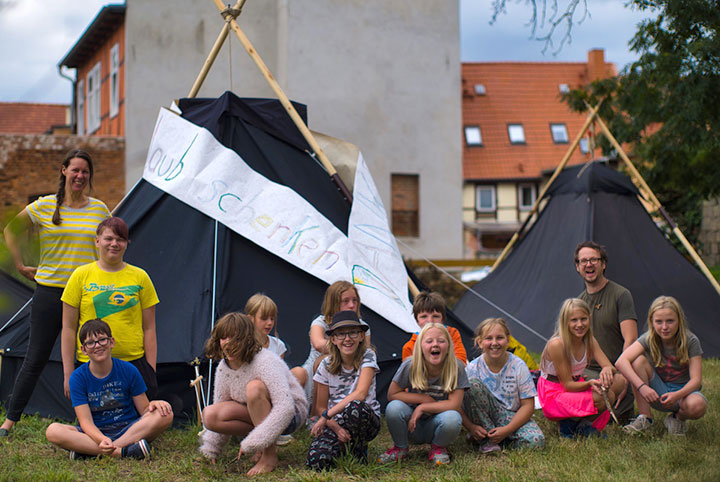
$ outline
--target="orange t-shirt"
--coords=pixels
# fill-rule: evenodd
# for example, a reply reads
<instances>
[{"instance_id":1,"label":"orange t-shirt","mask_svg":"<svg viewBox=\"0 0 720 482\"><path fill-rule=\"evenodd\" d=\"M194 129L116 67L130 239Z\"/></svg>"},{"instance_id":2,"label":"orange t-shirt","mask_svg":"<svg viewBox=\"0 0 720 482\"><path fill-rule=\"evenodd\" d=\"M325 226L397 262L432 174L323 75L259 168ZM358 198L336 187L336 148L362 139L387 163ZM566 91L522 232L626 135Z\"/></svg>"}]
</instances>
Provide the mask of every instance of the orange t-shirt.
<instances>
[{"instance_id":1,"label":"orange t-shirt","mask_svg":"<svg viewBox=\"0 0 720 482\"><path fill-rule=\"evenodd\" d=\"M458 330L450 326L446 326L452 340L454 347L455 355L457 359L463 362L463 364L467 364L467 356L466 351L462 342L461 336ZM416 332L411 337L409 341L404 344L402 351L402 358L403 362L408 357L412 356L414 347L418 336Z\"/></svg>"}]
</instances>

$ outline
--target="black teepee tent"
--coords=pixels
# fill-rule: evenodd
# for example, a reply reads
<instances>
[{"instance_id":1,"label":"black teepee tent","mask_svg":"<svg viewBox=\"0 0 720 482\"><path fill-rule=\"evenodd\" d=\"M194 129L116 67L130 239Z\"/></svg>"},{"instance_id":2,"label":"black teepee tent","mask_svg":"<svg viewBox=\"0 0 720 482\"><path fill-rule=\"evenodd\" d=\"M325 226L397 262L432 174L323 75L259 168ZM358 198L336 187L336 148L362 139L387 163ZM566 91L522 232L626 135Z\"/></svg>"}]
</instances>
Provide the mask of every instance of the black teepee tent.
<instances>
[{"instance_id":1,"label":"black teepee tent","mask_svg":"<svg viewBox=\"0 0 720 482\"><path fill-rule=\"evenodd\" d=\"M279 308L278 327L279 335L290 349L285 358L290 366L300 365L305 359L309 349L308 331L311 320L318 314L327 284L242 237L221 224L141 179L114 213L128 222L131 240L125 258L129 263L145 268L156 286L160 302L157 307L158 373L161 394L181 396L185 410L194 410L194 394L187 384L195 375L187 362L203 354L203 346L210 333L212 321L226 312L243 310L246 301L254 292L264 292L276 302ZM178 103L185 119L210 131L217 140L240 155L250 167L272 181L289 187L302 196L346 235L350 208L328 177L327 173L307 152L308 146L277 100L241 99L228 92L217 99L183 99ZM364 306L361 310L363 318L369 323L381 370L377 385L378 396L384 398L390 381L399 364L403 343L411 336ZM25 412L73 419L69 403L62 398L62 374L58 344L41 383ZM1 398L6 401L12 387L11 381L22 359L18 358L3 363ZM450 324L460 329L465 337L470 334L462 324L451 320ZM305 118L305 106L296 104L297 111ZM0 348L6 345L6 336L0 333ZM17 357L24 355L18 350L11 350Z\"/></svg>"},{"instance_id":2,"label":"black teepee tent","mask_svg":"<svg viewBox=\"0 0 720 482\"><path fill-rule=\"evenodd\" d=\"M637 190L628 177L598 162L585 166L576 166L565 169L547 192L548 200L536 222L507 258L494 271L465 294L455 307L456 314L474 327L486 317L502 316L508 321L513 335L532 350L541 352L546 339L551 336L560 306L564 299L576 296L584 289L583 282L575 270L573 252L576 245L582 241L591 240L608 247L607 277L629 289L634 299L640 334L646 327L647 310L653 299L661 295L675 296L684 308L692 330L700 339L706 356L720 357L720 332L716 326L720 309L720 297L701 272L674 248L640 203ZM492 302L495 308L476 293ZM502 310L513 316L508 317Z\"/></svg>"}]
</instances>

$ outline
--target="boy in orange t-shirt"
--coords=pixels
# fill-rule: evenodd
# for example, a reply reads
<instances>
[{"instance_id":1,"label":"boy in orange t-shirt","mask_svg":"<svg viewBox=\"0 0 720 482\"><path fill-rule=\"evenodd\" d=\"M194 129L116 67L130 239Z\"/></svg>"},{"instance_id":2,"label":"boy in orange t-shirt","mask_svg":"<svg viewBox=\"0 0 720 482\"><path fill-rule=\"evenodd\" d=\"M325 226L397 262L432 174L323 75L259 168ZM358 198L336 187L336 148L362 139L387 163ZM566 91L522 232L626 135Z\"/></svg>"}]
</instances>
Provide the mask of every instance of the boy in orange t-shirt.
<instances>
[{"instance_id":1,"label":"boy in orange t-shirt","mask_svg":"<svg viewBox=\"0 0 720 482\"><path fill-rule=\"evenodd\" d=\"M413 305L413 314L421 330L429 322L446 324L446 306L444 298L438 293L422 291L416 296ZM459 331L453 327L447 326L448 331L452 339L456 358L467 365L467 356L466 351L463 345ZM409 341L404 344L402 352L402 361L411 356L419 333L415 333L411 337Z\"/></svg>"}]
</instances>

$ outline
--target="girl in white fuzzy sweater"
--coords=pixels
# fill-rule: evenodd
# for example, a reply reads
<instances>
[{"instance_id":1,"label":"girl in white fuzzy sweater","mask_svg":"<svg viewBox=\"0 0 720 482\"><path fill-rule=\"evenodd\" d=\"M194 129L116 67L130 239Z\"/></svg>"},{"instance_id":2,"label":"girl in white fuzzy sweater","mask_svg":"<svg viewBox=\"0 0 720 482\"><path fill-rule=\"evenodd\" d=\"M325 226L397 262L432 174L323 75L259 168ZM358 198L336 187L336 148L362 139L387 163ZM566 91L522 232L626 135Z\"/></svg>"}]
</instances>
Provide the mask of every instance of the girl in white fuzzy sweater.
<instances>
[{"instance_id":1,"label":"girl in white fuzzy sweater","mask_svg":"<svg viewBox=\"0 0 720 482\"><path fill-rule=\"evenodd\" d=\"M214 403L203 410L203 421L207 430L203 433L200 451L214 462L231 435L244 436L238 455L239 459L244 453L262 451L257 463L246 475L253 475L272 471L278 463L277 451L275 442L279 435L292 433L303 424L308 410L307 401L303 390L282 359L274 353L263 349L255 335L253 322L245 315L240 313L229 313L218 321L206 345L206 357L217 360L221 359L215 374Z\"/></svg>"}]
</instances>

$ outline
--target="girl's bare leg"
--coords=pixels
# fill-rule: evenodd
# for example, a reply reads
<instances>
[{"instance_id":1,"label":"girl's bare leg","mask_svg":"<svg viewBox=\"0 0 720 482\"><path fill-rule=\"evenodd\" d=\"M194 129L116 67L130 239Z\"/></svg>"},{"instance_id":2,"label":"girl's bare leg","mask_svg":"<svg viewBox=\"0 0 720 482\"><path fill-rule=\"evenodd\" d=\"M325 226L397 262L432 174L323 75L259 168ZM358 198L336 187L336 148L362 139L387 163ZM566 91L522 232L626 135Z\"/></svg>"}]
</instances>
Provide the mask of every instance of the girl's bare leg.
<instances>
[{"instance_id":1,"label":"girl's bare leg","mask_svg":"<svg viewBox=\"0 0 720 482\"><path fill-rule=\"evenodd\" d=\"M269 391L264 383L259 380L254 380L249 382L246 388L246 399L248 403L247 408L254 427L261 423L268 415L272 407ZM278 463L277 448L274 442L262 450L262 455L255 465L247 473L248 476L272 472Z\"/></svg>"}]
</instances>

